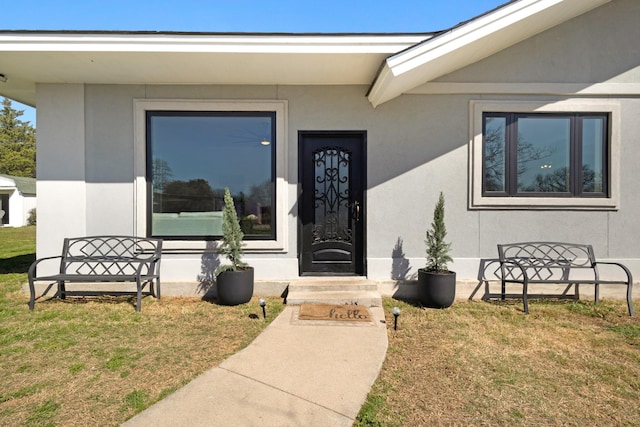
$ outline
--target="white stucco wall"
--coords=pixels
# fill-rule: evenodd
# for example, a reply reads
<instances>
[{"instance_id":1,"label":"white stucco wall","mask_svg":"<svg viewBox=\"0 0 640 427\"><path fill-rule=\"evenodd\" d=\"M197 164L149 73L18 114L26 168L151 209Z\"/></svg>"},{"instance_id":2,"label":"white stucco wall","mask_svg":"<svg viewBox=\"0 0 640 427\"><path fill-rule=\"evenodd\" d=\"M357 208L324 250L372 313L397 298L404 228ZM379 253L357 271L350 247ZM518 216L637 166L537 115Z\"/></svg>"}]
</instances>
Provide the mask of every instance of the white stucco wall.
<instances>
[{"instance_id":1,"label":"white stucco wall","mask_svg":"<svg viewBox=\"0 0 640 427\"><path fill-rule=\"evenodd\" d=\"M288 224L289 230L288 253L247 253L247 260L256 266L257 278L265 280L297 278L297 134L299 130L367 130L368 181L367 204L367 247L368 277L380 280L391 279L393 250L399 238L414 274L423 263L424 233L431 220L432 211L440 191L445 192L448 235L453 244L454 266L461 278L475 278L479 258L495 256L497 242L520 240L551 240L586 241L593 244L601 257L640 258L640 253L623 230L631 224L636 229L635 208L640 202L632 189L633 163L640 153L630 142L637 129L636 121L623 119L624 151L622 187L623 199L620 210L599 212L579 211L480 211L468 209L467 198L469 102L473 96L406 96L373 110L366 102L365 87L280 87L277 96L289 100ZM85 152L87 184L71 179L46 179L44 173L59 174L56 168L39 167L39 251L44 247L57 253L63 236L78 234L127 234L140 233L135 224L135 202L133 182L133 101L141 93L138 87L86 86L85 98L92 117L100 116L105 122L93 127L94 119L87 120L86 144L74 150ZM166 281L196 281L201 268L203 254L175 251L163 258L163 274ZM180 87L155 87L158 98L183 97ZM625 117L640 113L640 104L634 100L620 100ZM66 188L72 199L62 204L56 197L60 188ZM198 93L217 92L219 88L201 87ZM84 167L68 164L67 169L84 171ZM106 100L117 109L101 105ZM247 88L238 88L238 93L245 93ZM49 237L41 243L46 232Z\"/></svg>"},{"instance_id":2,"label":"white stucco wall","mask_svg":"<svg viewBox=\"0 0 640 427\"><path fill-rule=\"evenodd\" d=\"M593 84L614 83L639 84L640 80L640 47L636 41L640 35L640 28L637 24L640 13L640 3L636 0L615 0L522 42L479 62L438 79L436 82L511 83L525 84L536 83L565 84L577 84L587 88Z\"/></svg>"},{"instance_id":3,"label":"white stucco wall","mask_svg":"<svg viewBox=\"0 0 640 427\"><path fill-rule=\"evenodd\" d=\"M513 47L493 57L439 80L437 95L429 85L411 95L404 95L373 109L366 99L367 86L239 86L38 85L38 257L59 253L62 237L75 235L144 233L136 223L136 209L144 201L136 198L134 180L144 178L137 175L134 157L139 148L134 136L134 105L135 99L286 100L288 104L287 131L287 251L247 252L246 260L255 267L257 280L286 280L298 277L297 246L298 130L367 130L367 276L378 281L392 279L394 260L391 253L399 240L410 268L408 279L424 264L424 234L431 221L433 209L440 191L446 194L446 222L455 260L451 266L461 279L475 279L480 259L496 257L496 243L523 240L554 240L592 243L599 257L623 260L640 278L640 247L634 241L640 233L640 223L637 219L640 197L636 190L640 148L635 140L640 133L640 100L637 95L640 48L628 42L640 38L639 28L628 12L638 15L638 3L632 0L619 0ZM566 93L555 93L556 84L577 83L587 86L605 81L619 82L616 94L598 95L619 103L621 152L620 175L620 206L614 210L514 210L470 209L468 199L470 104L472 100L545 100L551 103L568 98ZM163 282L196 283L206 259L201 250L167 250L162 261ZM548 90L540 94L514 90L514 83L526 85L542 82ZM470 89L468 94L446 88L449 84L464 84ZM492 89L477 90L474 85L489 82ZM574 98L598 96L573 93Z\"/></svg>"},{"instance_id":4,"label":"white stucco wall","mask_svg":"<svg viewBox=\"0 0 640 427\"><path fill-rule=\"evenodd\" d=\"M37 179L38 211L36 245L37 257L60 255L63 237L81 236L86 234L87 222L85 143L85 109L84 94L85 90L83 85L47 85L38 85L37 92L37 120L38 124L37 141Z\"/></svg>"}]
</instances>

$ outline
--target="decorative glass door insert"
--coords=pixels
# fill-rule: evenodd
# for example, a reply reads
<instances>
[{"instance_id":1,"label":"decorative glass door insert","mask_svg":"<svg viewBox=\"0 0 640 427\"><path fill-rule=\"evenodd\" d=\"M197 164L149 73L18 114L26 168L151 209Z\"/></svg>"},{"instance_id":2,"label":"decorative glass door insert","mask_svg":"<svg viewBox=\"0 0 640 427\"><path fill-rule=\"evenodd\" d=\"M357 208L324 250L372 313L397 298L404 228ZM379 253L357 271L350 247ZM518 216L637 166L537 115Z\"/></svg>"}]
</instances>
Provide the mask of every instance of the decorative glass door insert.
<instances>
[{"instance_id":1,"label":"decorative glass door insert","mask_svg":"<svg viewBox=\"0 0 640 427\"><path fill-rule=\"evenodd\" d=\"M300 266L301 274L323 273L328 274L364 274L364 220L363 203L365 175L364 153L365 139L365 132L300 132L300 174L302 185L302 194L300 200L301 234Z\"/></svg>"}]
</instances>

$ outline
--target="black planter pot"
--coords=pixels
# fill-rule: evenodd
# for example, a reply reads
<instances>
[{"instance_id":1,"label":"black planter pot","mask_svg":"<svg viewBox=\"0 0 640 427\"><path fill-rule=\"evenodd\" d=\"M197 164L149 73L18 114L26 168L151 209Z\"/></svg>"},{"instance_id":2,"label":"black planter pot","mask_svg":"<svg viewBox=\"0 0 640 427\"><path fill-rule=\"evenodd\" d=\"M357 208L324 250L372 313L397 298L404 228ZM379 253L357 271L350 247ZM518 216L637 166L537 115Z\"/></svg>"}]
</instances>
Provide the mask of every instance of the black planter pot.
<instances>
[{"instance_id":1,"label":"black planter pot","mask_svg":"<svg viewBox=\"0 0 640 427\"><path fill-rule=\"evenodd\" d=\"M217 302L222 305L237 305L249 302L253 295L254 283L254 270L251 266L244 269L235 271L226 271L219 273L216 279L217 295Z\"/></svg>"},{"instance_id":2,"label":"black planter pot","mask_svg":"<svg viewBox=\"0 0 640 427\"><path fill-rule=\"evenodd\" d=\"M456 276L455 272L441 273L431 272L424 269L419 269L418 274L418 293L419 299L422 305L429 308L445 308L450 307L453 303L455 298L456 282Z\"/></svg>"}]
</instances>

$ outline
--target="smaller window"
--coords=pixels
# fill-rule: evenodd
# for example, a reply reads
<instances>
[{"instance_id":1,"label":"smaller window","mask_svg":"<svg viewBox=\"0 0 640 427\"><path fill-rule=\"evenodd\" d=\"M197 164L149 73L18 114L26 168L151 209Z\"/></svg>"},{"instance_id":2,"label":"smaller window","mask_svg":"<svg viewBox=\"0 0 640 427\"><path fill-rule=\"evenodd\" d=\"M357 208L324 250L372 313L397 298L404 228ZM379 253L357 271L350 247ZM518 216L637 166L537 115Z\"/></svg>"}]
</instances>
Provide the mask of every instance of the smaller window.
<instances>
[{"instance_id":1,"label":"smaller window","mask_svg":"<svg viewBox=\"0 0 640 427\"><path fill-rule=\"evenodd\" d=\"M609 141L609 115L605 113L502 113L484 112L482 120L482 197L557 197L570 198L609 197L608 163Z\"/></svg>"}]
</instances>

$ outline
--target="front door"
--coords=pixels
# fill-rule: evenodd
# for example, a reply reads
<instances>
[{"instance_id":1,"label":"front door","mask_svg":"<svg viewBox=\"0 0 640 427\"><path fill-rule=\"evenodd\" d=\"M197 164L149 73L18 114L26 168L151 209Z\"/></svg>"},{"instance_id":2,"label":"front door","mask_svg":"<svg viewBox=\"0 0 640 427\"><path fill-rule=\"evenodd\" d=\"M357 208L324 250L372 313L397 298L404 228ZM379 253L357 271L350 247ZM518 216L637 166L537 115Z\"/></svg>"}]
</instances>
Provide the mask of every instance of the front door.
<instances>
[{"instance_id":1,"label":"front door","mask_svg":"<svg viewBox=\"0 0 640 427\"><path fill-rule=\"evenodd\" d=\"M352 131L336 132L324 131L312 132L300 131L299 136L299 175L301 183L301 194L299 200L300 232L299 241L300 275L336 274L341 275L364 275L365 239L364 233L366 173L365 166L366 131Z\"/></svg>"}]
</instances>

